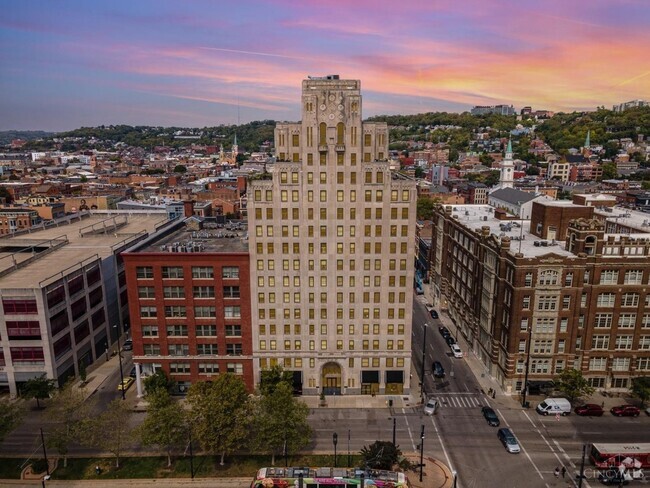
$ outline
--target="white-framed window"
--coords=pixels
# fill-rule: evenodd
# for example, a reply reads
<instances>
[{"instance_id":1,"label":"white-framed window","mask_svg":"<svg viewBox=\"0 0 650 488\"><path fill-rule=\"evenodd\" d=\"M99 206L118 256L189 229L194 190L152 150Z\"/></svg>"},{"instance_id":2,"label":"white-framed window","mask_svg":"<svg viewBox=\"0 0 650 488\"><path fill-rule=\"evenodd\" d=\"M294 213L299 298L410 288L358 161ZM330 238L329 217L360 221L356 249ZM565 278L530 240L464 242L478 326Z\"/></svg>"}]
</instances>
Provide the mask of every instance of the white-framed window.
<instances>
[{"instance_id":1,"label":"white-framed window","mask_svg":"<svg viewBox=\"0 0 650 488\"><path fill-rule=\"evenodd\" d=\"M142 328L142 333L143 337L154 337L158 336L158 326L156 325L143 325Z\"/></svg>"},{"instance_id":2,"label":"white-framed window","mask_svg":"<svg viewBox=\"0 0 650 488\"><path fill-rule=\"evenodd\" d=\"M181 279L184 277L183 268L176 266L162 266L162 278L173 279Z\"/></svg>"},{"instance_id":3,"label":"white-framed window","mask_svg":"<svg viewBox=\"0 0 650 488\"><path fill-rule=\"evenodd\" d=\"M641 270L629 270L625 272L624 279L624 284L642 284L643 271Z\"/></svg>"},{"instance_id":4,"label":"white-framed window","mask_svg":"<svg viewBox=\"0 0 650 488\"><path fill-rule=\"evenodd\" d=\"M549 373L551 361L548 359L535 359L537 358L531 360L531 374L545 374Z\"/></svg>"},{"instance_id":5,"label":"white-framed window","mask_svg":"<svg viewBox=\"0 0 650 488\"><path fill-rule=\"evenodd\" d=\"M146 286L144 287L140 286L139 288L138 286L138 297L144 299L155 298L155 291L154 287L150 286Z\"/></svg>"},{"instance_id":6,"label":"white-framed window","mask_svg":"<svg viewBox=\"0 0 650 488\"><path fill-rule=\"evenodd\" d=\"M193 298L215 298L214 286L193 286Z\"/></svg>"},{"instance_id":7,"label":"white-framed window","mask_svg":"<svg viewBox=\"0 0 650 488\"><path fill-rule=\"evenodd\" d=\"M243 365L240 363L227 363L227 372L230 373L238 375L242 375L243 373Z\"/></svg>"},{"instance_id":8,"label":"white-framed window","mask_svg":"<svg viewBox=\"0 0 650 488\"><path fill-rule=\"evenodd\" d=\"M190 364L188 363L170 363L169 366L169 370L171 374L190 374L191 369L190 368Z\"/></svg>"},{"instance_id":9,"label":"white-framed window","mask_svg":"<svg viewBox=\"0 0 650 488\"><path fill-rule=\"evenodd\" d=\"M196 336L198 337L209 336L216 336L217 334L216 325L196 325L195 329L196 331Z\"/></svg>"},{"instance_id":10,"label":"white-framed window","mask_svg":"<svg viewBox=\"0 0 650 488\"><path fill-rule=\"evenodd\" d=\"M189 355L189 345L187 344L168 344L168 354L171 356L185 356Z\"/></svg>"},{"instance_id":11,"label":"white-framed window","mask_svg":"<svg viewBox=\"0 0 650 488\"><path fill-rule=\"evenodd\" d=\"M139 279L150 279L154 277L153 272L153 267L149 266L137 266L136 269L136 278Z\"/></svg>"},{"instance_id":12,"label":"white-framed window","mask_svg":"<svg viewBox=\"0 0 650 488\"><path fill-rule=\"evenodd\" d=\"M195 318L216 318L216 306L194 306L194 314Z\"/></svg>"},{"instance_id":13,"label":"white-framed window","mask_svg":"<svg viewBox=\"0 0 650 488\"><path fill-rule=\"evenodd\" d=\"M600 276L600 284L617 284L618 282L618 274L619 274L618 270L602 270Z\"/></svg>"},{"instance_id":14,"label":"white-framed window","mask_svg":"<svg viewBox=\"0 0 650 488\"><path fill-rule=\"evenodd\" d=\"M559 332L567 332L568 326L568 318L564 317L565 318L561 318L560 323Z\"/></svg>"},{"instance_id":15,"label":"white-framed window","mask_svg":"<svg viewBox=\"0 0 650 488\"><path fill-rule=\"evenodd\" d=\"M637 361L637 371L650 371L650 357L646 357L642 358L638 358Z\"/></svg>"},{"instance_id":16,"label":"white-framed window","mask_svg":"<svg viewBox=\"0 0 650 488\"><path fill-rule=\"evenodd\" d=\"M219 372L219 364L217 363L198 363L198 372L204 374L218 374Z\"/></svg>"},{"instance_id":17,"label":"white-framed window","mask_svg":"<svg viewBox=\"0 0 650 488\"><path fill-rule=\"evenodd\" d=\"M537 311L550 311L557 310L558 296L539 296L537 303Z\"/></svg>"},{"instance_id":18,"label":"white-framed window","mask_svg":"<svg viewBox=\"0 0 650 488\"><path fill-rule=\"evenodd\" d=\"M212 266L192 266L192 278L199 279L206 279L214 277L214 270Z\"/></svg>"},{"instance_id":19,"label":"white-framed window","mask_svg":"<svg viewBox=\"0 0 650 488\"><path fill-rule=\"evenodd\" d=\"M565 368L565 360L563 359L557 359L555 362L555 373L557 374L562 372Z\"/></svg>"},{"instance_id":20,"label":"white-framed window","mask_svg":"<svg viewBox=\"0 0 650 488\"><path fill-rule=\"evenodd\" d=\"M527 287L531 287L533 282L533 273L531 272L527 272L529 273L526 273L524 281L524 286Z\"/></svg>"},{"instance_id":21,"label":"white-framed window","mask_svg":"<svg viewBox=\"0 0 650 488\"><path fill-rule=\"evenodd\" d=\"M637 307L639 303L639 294L637 293L624 293L621 298L621 307Z\"/></svg>"},{"instance_id":22,"label":"white-framed window","mask_svg":"<svg viewBox=\"0 0 650 488\"><path fill-rule=\"evenodd\" d=\"M160 356L160 345L158 344L144 344L143 347L143 352L145 356Z\"/></svg>"},{"instance_id":23,"label":"white-framed window","mask_svg":"<svg viewBox=\"0 0 650 488\"><path fill-rule=\"evenodd\" d=\"M186 307L181 305L175 305L171 306L165 306L165 317L186 317Z\"/></svg>"},{"instance_id":24,"label":"white-framed window","mask_svg":"<svg viewBox=\"0 0 650 488\"><path fill-rule=\"evenodd\" d=\"M555 285L558 283L558 279L559 273L555 270L544 270L539 273L538 282L539 285Z\"/></svg>"},{"instance_id":25,"label":"white-framed window","mask_svg":"<svg viewBox=\"0 0 650 488\"><path fill-rule=\"evenodd\" d=\"M592 349L598 349L607 350L609 347L610 336L608 335L595 335L593 336L592 345Z\"/></svg>"},{"instance_id":26,"label":"white-framed window","mask_svg":"<svg viewBox=\"0 0 650 488\"><path fill-rule=\"evenodd\" d=\"M642 328L650 328L650 313L645 313L643 314L641 324Z\"/></svg>"},{"instance_id":27,"label":"white-framed window","mask_svg":"<svg viewBox=\"0 0 650 488\"><path fill-rule=\"evenodd\" d=\"M140 306L140 317L145 318L157 317L157 308L154 306Z\"/></svg>"},{"instance_id":28,"label":"white-framed window","mask_svg":"<svg viewBox=\"0 0 650 488\"><path fill-rule=\"evenodd\" d=\"M522 331L526 331L528 330L529 320L526 316L525 318L522 318L520 324L520 330Z\"/></svg>"},{"instance_id":29,"label":"white-framed window","mask_svg":"<svg viewBox=\"0 0 650 488\"><path fill-rule=\"evenodd\" d=\"M533 343L533 353L538 354L551 354L553 347L553 340L535 339Z\"/></svg>"},{"instance_id":30,"label":"white-framed window","mask_svg":"<svg viewBox=\"0 0 650 488\"><path fill-rule=\"evenodd\" d=\"M612 321L613 313L597 313L595 316L594 327L599 328L610 328L612 325Z\"/></svg>"},{"instance_id":31,"label":"white-framed window","mask_svg":"<svg viewBox=\"0 0 650 488\"><path fill-rule=\"evenodd\" d=\"M618 357L620 358L613 358L612 363L612 371L629 371L630 365L630 358L626 357L622 358Z\"/></svg>"},{"instance_id":32,"label":"white-framed window","mask_svg":"<svg viewBox=\"0 0 650 488\"><path fill-rule=\"evenodd\" d=\"M617 335L616 338L615 349L620 350L628 350L632 349L633 337L632 335Z\"/></svg>"},{"instance_id":33,"label":"white-framed window","mask_svg":"<svg viewBox=\"0 0 650 488\"><path fill-rule=\"evenodd\" d=\"M218 355L218 345L213 343L207 344L203 344L199 343L201 344L197 344L197 355Z\"/></svg>"},{"instance_id":34,"label":"white-framed window","mask_svg":"<svg viewBox=\"0 0 650 488\"><path fill-rule=\"evenodd\" d=\"M234 279L239 278L239 267L231 266L226 266L222 268L222 278L227 279Z\"/></svg>"},{"instance_id":35,"label":"white-framed window","mask_svg":"<svg viewBox=\"0 0 650 488\"><path fill-rule=\"evenodd\" d=\"M618 320L618 328L634 328L636 320L636 313L620 313Z\"/></svg>"},{"instance_id":36,"label":"white-framed window","mask_svg":"<svg viewBox=\"0 0 650 488\"><path fill-rule=\"evenodd\" d=\"M614 307L615 303L616 294L614 293L600 293L597 298L597 307Z\"/></svg>"},{"instance_id":37,"label":"white-framed window","mask_svg":"<svg viewBox=\"0 0 650 488\"><path fill-rule=\"evenodd\" d=\"M556 327L556 321L557 321L556 317L537 317L535 320L535 333L551 333L555 331Z\"/></svg>"},{"instance_id":38,"label":"white-framed window","mask_svg":"<svg viewBox=\"0 0 650 488\"><path fill-rule=\"evenodd\" d=\"M224 316L226 319L233 318L240 318L241 316L241 310L240 306L227 306L225 307L224 308Z\"/></svg>"},{"instance_id":39,"label":"white-framed window","mask_svg":"<svg viewBox=\"0 0 650 488\"><path fill-rule=\"evenodd\" d=\"M525 310L529 310L530 308L531 297L528 295L526 296L524 296L522 300L522 309Z\"/></svg>"},{"instance_id":40,"label":"white-framed window","mask_svg":"<svg viewBox=\"0 0 650 488\"><path fill-rule=\"evenodd\" d=\"M163 286L163 294L164 298L185 298L185 291L184 287L180 286Z\"/></svg>"},{"instance_id":41,"label":"white-framed window","mask_svg":"<svg viewBox=\"0 0 650 488\"><path fill-rule=\"evenodd\" d=\"M650 350L650 336L646 335L642 336L640 336L639 341L638 349L641 350Z\"/></svg>"},{"instance_id":42,"label":"white-framed window","mask_svg":"<svg viewBox=\"0 0 650 488\"><path fill-rule=\"evenodd\" d=\"M589 369L595 371L605 371L606 369L607 362L607 358L603 357L592 357L589 361Z\"/></svg>"},{"instance_id":43,"label":"white-framed window","mask_svg":"<svg viewBox=\"0 0 650 488\"><path fill-rule=\"evenodd\" d=\"M187 325L167 325L166 327L166 331L168 336L187 336L188 334L188 329Z\"/></svg>"}]
</instances>

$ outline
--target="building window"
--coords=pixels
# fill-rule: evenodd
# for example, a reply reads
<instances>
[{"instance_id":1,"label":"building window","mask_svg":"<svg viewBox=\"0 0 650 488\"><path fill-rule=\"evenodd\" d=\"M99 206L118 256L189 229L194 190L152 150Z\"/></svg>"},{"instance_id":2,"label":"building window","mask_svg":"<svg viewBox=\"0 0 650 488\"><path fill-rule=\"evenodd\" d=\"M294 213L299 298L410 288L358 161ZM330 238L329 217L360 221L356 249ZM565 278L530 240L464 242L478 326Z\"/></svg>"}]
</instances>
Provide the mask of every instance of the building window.
<instances>
[{"instance_id":1,"label":"building window","mask_svg":"<svg viewBox=\"0 0 650 488\"><path fill-rule=\"evenodd\" d=\"M215 298L214 287L210 286L193 286L193 298Z\"/></svg>"},{"instance_id":2,"label":"building window","mask_svg":"<svg viewBox=\"0 0 650 488\"><path fill-rule=\"evenodd\" d=\"M227 344L226 347L226 351L227 355L232 356L238 356L242 355L242 344L240 343L236 343L232 344Z\"/></svg>"},{"instance_id":3,"label":"building window","mask_svg":"<svg viewBox=\"0 0 650 488\"><path fill-rule=\"evenodd\" d=\"M637 361L637 370L640 371L650 371L650 357L646 357L644 358L638 358Z\"/></svg>"},{"instance_id":4,"label":"building window","mask_svg":"<svg viewBox=\"0 0 650 488\"><path fill-rule=\"evenodd\" d=\"M533 273L531 272L529 272L525 274L524 285L526 287L530 287L532 286L533 278Z\"/></svg>"},{"instance_id":5,"label":"building window","mask_svg":"<svg viewBox=\"0 0 650 488\"><path fill-rule=\"evenodd\" d=\"M235 267L229 266L231 267L223 267L222 270L222 278L227 279L234 279L239 278L239 267Z\"/></svg>"},{"instance_id":6,"label":"building window","mask_svg":"<svg viewBox=\"0 0 650 488\"><path fill-rule=\"evenodd\" d=\"M168 347L168 354L171 356L185 356L189 355L189 345L187 344L169 344Z\"/></svg>"},{"instance_id":7,"label":"building window","mask_svg":"<svg viewBox=\"0 0 650 488\"><path fill-rule=\"evenodd\" d=\"M597 313L595 316L594 327L599 328L610 328L612 324L612 319L613 313Z\"/></svg>"},{"instance_id":8,"label":"building window","mask_svg":"<svg viewBox=\"0 0 650 488\"><path fill-rule=\"evenodd\" d=\"M204 374L218 374L219 372L219 367L218 363L198 363L198 372Z\"/></svg>"},{"instance_id":9,"label":"building window","mask_svg":"<svg viewBox=\"0 0 650 488\"><path fill-rule=\"evenodd\" d=\"M156 298L155 297L155 291L154 287L138 287L138 297L144 299Z\"/></svg>"},{"instance_id":10,"label":"building window","mask_svg":"<svg viewBox=\"0 0 650 488\"><path fill-rule=\"evenodd\" d=\"M550 311L557 309L558 296L540 296L537 303L537 311Z\"/></svg>"},{"instance_id":11,"label":"building window","mask_svg":"<svg viewBox=\"0 0 650 488\"><path fill-rule=\"evenodd\" d=\"M174 266L163 266L162 269L162 278L173 279L181 279L184 277L183 268Z\"/></svg>"},{"instance_id":12,"label":"building window","mask_svg":"<svg viewBox=\"0 0 650 488\"><path fill-rule=\"evenodd\" d=\"M618 282L618 271L616 270L604 270L601 272L600 279L600 284L617 284Z\"/></svg>"},{"instance_id":13,"label":"building window","mask_svg":"<svg viewBox=\"0 0 650 488\"><path fill-rule=\"evenodd\" d=\"M190 364L188 363L170 363L169 366L169 370L171 374L190 374Z\"/></svg>"},{"instance_id":14,"label":"building window","mask_svg":"<svg viewBox=\"0 0 650 488\"><path fill-rule=\"evenodd\" d=\"M243 365L240 363L227 363L227 372L230 373L238 375L242 375L243 373Z\"/></svg>"},{"instance_id":15,"label":"building window","mask_svg":"<svg viewBox=\"0 0 650 488\"><path fill-rule=\"evenodd\" d=\"M636 320L636 313L623 313L619 315L618 322L618 328L634 328Z\"/></svg>"},{"instance_id":16,"label":"building window","mask_svg":"<svg viewBox=\"0 0 650 488\"><path fill-rule=\"evenodd\" d=\"M149 279L153 278L153 267L147 266L140 266L136 267L136 278L139 279Z\"/></svg>"},{"instance_id":17,"label":"building window","mask_svg":"<svg viewBox=\"0 0 650 488\"><path fill-rule=\"evenodd\" d=\"M212 306L194 306L194 314L195 318L216 318L216 307Z\"/></svg>"},{"instance_id":18,"label":"building window","mask_svg":"<svg viewBox=\"0 0 650 488\"><path fill-rule=\"evenodd\" d=\"M197 344L197 355L218 355L218 348L217 344Z\"/></svg>"},{"instance_id":19,"label":"building window","mask_svg":"<svg viewBox=\"0 0 650 488\"><path fill-rule=\"evenodd\" d=\"M589 369L595 371L604 371L606 370L607 358L601 357L592 357L589 361Z\"/></svg>"},{"instance_id":20,"label":"building window","mask_svg":"<svg viewBox=\"0 0 650 488\"><path fill-rule=\"evenodd\" d=\"M624 307L637 307L639 303L639 294L637 293L624 293L622 296L621 302L621 306Z\"/></svg>"},{"instance_id":21,"label":"building window","mask_svg":"<svg viewBox=\"0 0 650 488\"><path fill-rule=\"evenodd\" d=\"M160 356L160 345L158 344L144 344L143 347L143 352L145 356Z\"/></svg>"},{"instance_id":22,"label":"building window","mask_svg":"<svg viewBox=\"0 0 650 488\"><path fill-rule=\"evenodd\" d=\"M600 293L597 298L597 307L613 307L615 303L615 298L617 296L613 293Z\"/></svg>"},{"instance_id":23,"label":"building window","mask_svg":"<svg viewBox=\"0 0 650 488\"><path fill-rule=\"evenodd\" d=\"M240 318L241 316L241 311L240 306L227 306L225 307L224 308L224 316L226 319L235 318Z\"/></svg>"},{"instance_id":24,"label":"building window","mask_svg":"<svg viewBox=\"0 0 650 488\"><path fill-rule=\"evenodd\" d=\"M158 326L154 325L143 325L142 328L142 333L143 337L157 337L158 335Z\"/></svg>"},{"instance_id":25,"label":"building window","mask_svg":"<svg viewBox=\"0 0 650 488\"><path fill-rule=\"evenodd\" d=\"M176 306L165 306L165 317L186 317L186 307L184 306L174 305Z\"/></svg>"},{"instance_id":26,"label":"building window","mask_svg":"<svg viewBox=\"0 0 650 488\"><path fill-rule=\"evenodd\" d=\"M216 325L196 325L196 329L195 327L197 337L208 336L217 336Z\"/></svg>"},{"instance_id":27,"label":"building window","mask_svg":"<svg viewBox=\"0 0 650 488\"><path fill-rule=\"evenodd\" d=\"M624 358L613 358L612 363L612 371L629 371L630 363L630 358L626 357Z\"/></svg>"},{"instance_id":28,"label":"building window","mask_svg":"<svg viewBox=\"0 0 650 488\"><path fill-rule=\"evenodd\" d=\"M193 265L192 270L192 278L199 279L205 279L214 277L214 272L213 267L209 266L202 266L198 267Z\"/></svg>"},{"instance_id":29,"label":"building window","mask_svg":"<svg viewBox=\"0 0 650 488\"><path fill-rule=\"evenodd\" d=\"M609 348L609 344L610 336L608 335L594 335L593 337L592 344L592 348L595 349L601 349L606 350Z\"/></svg>"},{"instance_id":30,"label":"building window","mask_svg":"<svg viewBox=\"0 0 650 488\"><path fill-rule=\"evenodd\" d=\"M642 270L630 270L625 272L624 280L624 284L642 284L642 280L643 272Z\"/></svg>"},{"instance_id":31,"label":"building window","mask_svg":"<svg viewBox=\"0 0 650 488\"><path fill-rule=\"evenodd\" d=\"M620 350L628 350L632 349L633 337L632 335L618 335L616 338L615 349Z\"/></svg>"},{"instance_id":32,"label":"building window","mask_svg":"<svg viewBox=\"0 0 650 488\"><path fill-rule=\"evenodd\" d=\"M156 317L157 315L157 310L155 306L141 306L140 309L140 317L143 318L147 318Z\"/></svg>"},{"instance_id":33,"label":"building window","mask_svg":"<svg viewBox=\"0 0 650 488\"><path fill-rule=\"evenodd\" d=\"M188 334L188 329L187 325L170 325L166 326L167 335L170 336L187 336Z\"/></svg>"},{"instance_id":34,"label":"building window","mask_svg":"<svg viewBox=\"0 0 650 488\"><path fill-rule=\"evenodd\" d=\"M539 276L538 285L557 285L559 273L554 270L545 270L540 272Z\"/></svg>"},{"instance_id":35,"label":"building window","mask_svg":"<svg viewBox=\"0 0 650 488\"><path fill-rule=\"evenodd\" d=\"M184 287L180 286L164 286L163 289L163 294L164 298L185 298L185 291Z\"/></svg>"}]
</instances>

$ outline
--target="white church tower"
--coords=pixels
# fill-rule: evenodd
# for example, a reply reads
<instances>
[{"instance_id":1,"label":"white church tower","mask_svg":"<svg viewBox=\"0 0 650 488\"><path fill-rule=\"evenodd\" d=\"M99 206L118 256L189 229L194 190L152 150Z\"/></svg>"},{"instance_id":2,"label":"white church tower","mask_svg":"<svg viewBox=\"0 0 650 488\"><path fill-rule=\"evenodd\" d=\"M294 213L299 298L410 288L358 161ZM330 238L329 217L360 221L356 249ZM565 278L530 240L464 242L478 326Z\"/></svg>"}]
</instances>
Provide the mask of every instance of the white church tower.
<instances>
[{"instance_id":1,"label":"white church tower","mask_svg":"<svg viewBox=\"0 0 650 488\"><path fill-rule=\"evenodd\" d=\"M496 189L510 188L514 188L514 168L513 155L511 141L509 138L504 160L502 161L500 173L500 180L498 185Z\"/></svg>"}]
</instances>

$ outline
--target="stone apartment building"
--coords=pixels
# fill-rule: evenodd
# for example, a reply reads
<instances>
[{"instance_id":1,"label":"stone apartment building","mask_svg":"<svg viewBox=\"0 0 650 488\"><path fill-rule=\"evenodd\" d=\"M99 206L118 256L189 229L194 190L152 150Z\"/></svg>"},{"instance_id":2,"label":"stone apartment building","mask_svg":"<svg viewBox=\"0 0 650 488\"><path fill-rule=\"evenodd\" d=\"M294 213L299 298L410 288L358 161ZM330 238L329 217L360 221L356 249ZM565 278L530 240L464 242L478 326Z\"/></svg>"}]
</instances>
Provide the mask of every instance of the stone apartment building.
<instances>
[{"instance_id":1,"label":"stone apartment building","mask_svg":"<svg viewBox=\"0 0 650 488\"><path fill-rule=\"evenodd\" d=\"M251 282L253 335L253 353L257 359L256 380L261 369L280 364L301 381L304 394L407 394L410 390L412 302L413 298L416 188L415 181L390 171L388 158L388 129L385 123L362 122L362 99L359 80L340 80L337 75L312 77L302 82L301 122L276 124L275 143L278 162L269 167L269 174L249 183L248 205L251 263L254 276Z\"/></svg>"},{"instance_id":2,"label":"stone apartment building","mask_svg":"<svg viewBox=\"0 0 650 488\"><path fill-rule=\"evenodd\" d=\"M521 393L528 370L529 384L550 380L566 367L579 368L594 387L610 389L627 389L633 376L650 374L650 228L642 213L618 208L600 209L558 201L534 202L530 220L494 218L494 210L487 206L441 206L437 208L433 220L434 229L431 248L430 276L435 300L450 316L483 364L486 372L495 377L506 391L513 394Z\"/></svg>"}]
</instances>

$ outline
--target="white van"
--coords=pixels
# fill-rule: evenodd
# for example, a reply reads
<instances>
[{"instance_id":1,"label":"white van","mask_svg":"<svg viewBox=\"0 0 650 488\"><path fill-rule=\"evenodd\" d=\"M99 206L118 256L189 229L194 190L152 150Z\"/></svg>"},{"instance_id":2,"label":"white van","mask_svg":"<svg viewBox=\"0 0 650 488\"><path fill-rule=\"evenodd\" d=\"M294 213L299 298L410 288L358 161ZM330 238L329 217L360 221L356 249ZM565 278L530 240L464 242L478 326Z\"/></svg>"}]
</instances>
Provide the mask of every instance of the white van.
<instances>
[{"instance_id":1,"label":"white van","mask_svg":"<svg viewBox=\"0 0 650 488\"><path fill-rule=\"evenodd\" d=\"M547 398L538 405L536 409L539 414L546 415L554 415L558 414L565 415L569 415L571 412L571 404L567 399L563 398Z\"/></svg>"}]
</instances>

